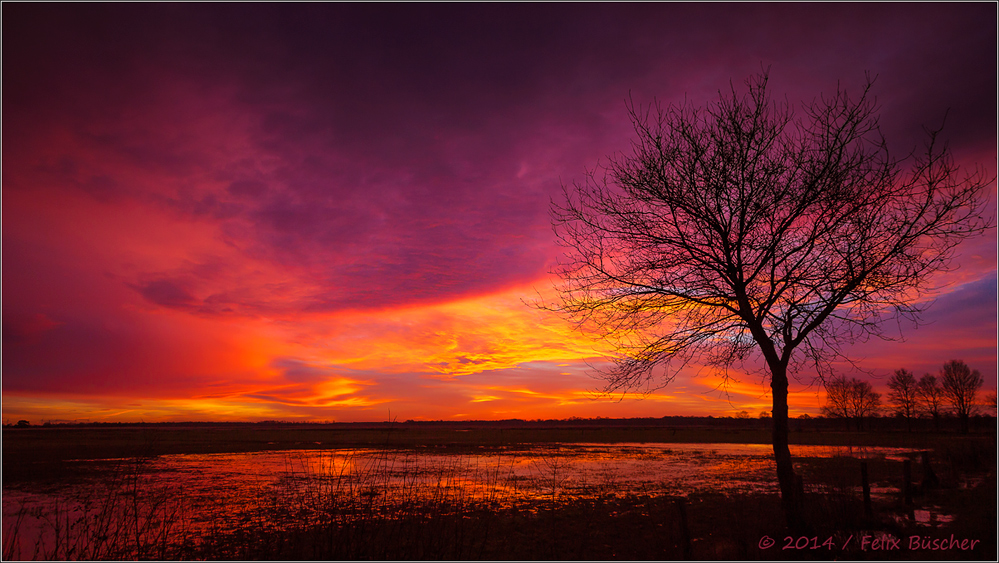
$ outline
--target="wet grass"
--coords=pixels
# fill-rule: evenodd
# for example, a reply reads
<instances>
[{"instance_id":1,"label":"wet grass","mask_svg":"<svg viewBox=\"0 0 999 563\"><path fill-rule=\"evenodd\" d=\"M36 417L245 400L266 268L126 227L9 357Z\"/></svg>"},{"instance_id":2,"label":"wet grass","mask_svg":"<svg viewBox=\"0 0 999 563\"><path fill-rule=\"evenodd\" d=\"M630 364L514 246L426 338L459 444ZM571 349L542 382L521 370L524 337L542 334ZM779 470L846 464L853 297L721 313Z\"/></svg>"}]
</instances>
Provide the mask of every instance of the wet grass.
<instances>
[{"instance_id":1,"label":"wet grass","mask_svg":"<svg viewBox=\"0 0 999 563\"><path fill-rule=\"evenodd\" d=\"M807 503L809 519L815 523L813 546L832 539L831 547L788 551L779 500L775 495L724 496L711 494L696 494L682 501L687 518L681 516L679 499L666 495L601 496L580 498L569 495L552 505L541 499L535 507L511 506L491 509L445 493L434 502L409 502L391 516L379 512L365 497L341 498L336 507L324 506L325 521L304 520L283 529L250 525L229 529L212 529L176 543L134 542L128 537L114 541L92 534L94 527L82 527L76 535L66 534L61 547L19 553L8 550L3 559L147 559L288 560L679 560L688 558L698 560L924 560L989 560L995 557L995 514L984 510L957 520L950 526L930 530L891 520L892 503L879 502L874 518L864 518L859 498L847 496L812 496ZM950 536L984 540L972 551L874 551L862 548L859 538L893 536L905 545L911 535L945 539ZM981 496L996 493L983 484L979 489L947 493L944 504L951 508L981 505ZM776 542L767 549L761 549L761 541L768 537ZM172 526L185 526L176 519Z\"/></svg>"},{"instance_id":2,"label":"wet grass","mask_svg":"<svg viewBox=\"0 0 999 563\"><path fill-rule=\"evenodd\" d=\"M549 443L649 442L766 443L768 433L754 430L680 429L472 429L464 432L436 429L333 431L326 429L140 429L42 429L4 433L4 482L60 482L75 476L59 473L81 467L73 458L127 458L89 465L102 479L81 498L47 507L4 512L3 559L32 559L399 560L604 560L613 559L646 560L952 559L993 560L996 555L995 439L989 436L821 433L798 434L796 444L911 447L934 450L932 462L941 487L917 491L913 506L906 506L897 494L876 497L872 516L866 516L860 494L859 460L849 457L795 459L806 485L806 517L816 541L805 549L784 549L786 532L777 495L694 493L684 499L654 487L623 495L600 483L573 483L564 460L557 455L539 456L532 464L532 475L521 491L504 497L495 491L517 485L510 471L498 462L483 487L471 488L464 479L470 454L501 448L526 450ZM223 506L207 512L177 491L159 488L143 480L144 457L168 453L214 453L289 449L288 473L275 486L261 489L248 510L227 512ZM376 445L385 451L348 474L334 449L316 466L296 465L295 449L337 448ZM901 487L901 461L876 457L868 460L872 487ZM980 540L974 550L908 550L909 537L947 538ZM902 550L864 550L860 537L898 537ZM931 528L919 525L913 517L914 510L932 510L955 518ZM447 454L434 466L400 462L423 451ZM28 532L27 522L40 523L45 540ZM913 462L913 481L922 482L921 463ZM84 455L76 443L98 444ZM775 545L762 549L763 537L773 538Z\"/></svg>"},{"instance_id":3,"label":"wet grass","mask_svg":"<svg viewBox=\"0 0 999 563\"><path fill-rule=\"evenodd\" d=\"M4 500L3 543L3 560L107 560L130 559L166 559L180 554L176 547L186 536L183 501L176 491L147 487L143 475L143 460L139 459L120 460L107 470L102 481L84 490L75 498L55 497L45 506L22 503L12 514L8 513L8 501Z\"/></svg>"},{"instance_id":4,"label":"wet grass","mask_svg":"<svg viewBox=\"0 0 999 563\"><path fill-rule=\"evenodd\" d=\"M710 443L771 444L771 431L759 424L743 427L690 427L661 425L591 426L516 425L470 426L415 424L398 423L362 427L347 425L282 425L234 424L183 426L146 425L97 427L35 427L24 429L3 428L3 469L5 482L64 472L68 461L179 454L231 453L276 450L365 447L392 448L434 448L456 453L503 448L527 448L546 443ZM868 446L906 447L936 449L962 443L975 444L995 437L994 433L966 435L928 432L852 432L814 428L810 431L791 431L790 443L802 445Z\"/></svg>"}]
</instances>

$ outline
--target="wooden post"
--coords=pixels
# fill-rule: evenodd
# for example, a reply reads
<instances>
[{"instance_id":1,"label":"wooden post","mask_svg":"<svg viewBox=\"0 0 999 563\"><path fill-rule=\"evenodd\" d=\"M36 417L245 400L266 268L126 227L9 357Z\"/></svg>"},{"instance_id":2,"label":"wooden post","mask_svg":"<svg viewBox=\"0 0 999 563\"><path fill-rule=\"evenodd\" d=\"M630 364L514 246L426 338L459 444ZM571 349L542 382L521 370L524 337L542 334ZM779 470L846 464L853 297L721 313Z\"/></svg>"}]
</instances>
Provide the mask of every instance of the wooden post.
<instances>
[{"instance_id":1,"label":"wooden post","mask_svg":"<svg viewBox=\"0 0 999 563\"><path fill-rule=\"evenodd\" d=\"M692 543L689 530L686 508L685 503L685 498L681 497L675 499L679 514L682 538L681 540L684 560L692 560Z\"/></svg>"},{"instance_id":2,"label":"wooden post","mask_svg":"<svg viewBox=\"0 0 999 563\"><path fill-rule=\"evenodd\" d=\"M903 496L905 505L908 506L912 504L912 490L911 467L912 463L910 458L903 461Z\"/></svg>"},{"instance_id":3,"label":"wooden post","mask_svg":"<svg viewBox=\"0 0 999 563\"><path fill-rule=\"evenodd\" d=\"M865 515L869 517L873 515L870 492L870 488L868 476L868 469L866 461L861 461L861 469L862 485L864 508Z\"/></svg>"},{"instance_id":4,"label":"wooden post","mask_svg":"<svg viewBox=\"0 0 999 563\"><path fill-rule=\"evenodd\" d=\"M797 506L798 512L800 515L804 508L804 490L803 479L800 474L795 474L795 496L796 494L795 502Z\"/></svg>"},{"instance_id":5,"label":"wooden post","mask_svg":"<svg viewBox=\"0 0 999 563\"><path fill-rule=\"evenodd\" d=\"M922 487L924 491L931 488L935 488L939 486L939 481L932 469L929 460L929 451L923 451L921 453L923 470L923 476Z\"/></svg>"}]
</instances>

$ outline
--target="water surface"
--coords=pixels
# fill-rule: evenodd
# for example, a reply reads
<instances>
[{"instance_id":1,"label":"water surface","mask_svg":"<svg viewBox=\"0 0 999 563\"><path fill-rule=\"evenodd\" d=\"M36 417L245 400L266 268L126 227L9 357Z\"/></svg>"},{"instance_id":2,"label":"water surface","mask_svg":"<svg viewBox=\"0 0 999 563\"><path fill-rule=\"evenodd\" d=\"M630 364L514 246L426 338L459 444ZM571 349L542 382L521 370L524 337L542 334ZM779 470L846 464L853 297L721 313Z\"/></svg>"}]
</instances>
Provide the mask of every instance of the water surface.
<instances>
[{"instance_id":1,"label":"water surface","mask_svg":"<svg viewBox=\"0 0 999 563\"><path fill-rule=\"evenodd\" d=\"M366 448L165 455L139 460L77 460L81 476L73 482L46 485L23 483L3 489L4 532L17 522L22 540L37 542L53 533L56 513L69 521L108 512L109 498L117 499L116 510L146 523L177 519L170 533L196 536L210 531L233 530L248 526L281 529L286 526L349 517L395 518L421 510L435 511L512 508L534 511L555 506L569 498L631 495L686 496L697 493L777 493L772 446L759 444L678 444L648 443L541 445L527 449L483 449L478 453L452 454L430 448L391 450ZM836 458L903 460L911 451L904 448L821 446L790 446L795 462ZM889 494L898 490L874 484L874 493ZM811 483L812 491L824 486Z\"/></svg>"}]
</instances>

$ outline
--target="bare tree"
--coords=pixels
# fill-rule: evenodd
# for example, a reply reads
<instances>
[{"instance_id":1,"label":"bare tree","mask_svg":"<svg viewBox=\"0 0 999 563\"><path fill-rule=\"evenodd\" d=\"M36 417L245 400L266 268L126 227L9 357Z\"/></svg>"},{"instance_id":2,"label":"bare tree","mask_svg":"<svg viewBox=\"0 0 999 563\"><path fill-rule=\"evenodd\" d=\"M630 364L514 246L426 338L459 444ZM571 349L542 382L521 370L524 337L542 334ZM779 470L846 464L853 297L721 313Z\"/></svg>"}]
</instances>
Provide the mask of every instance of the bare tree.
<instances>
[{"instance_id":1,"label":"bare tree","mask_svg":"<svg viewBox=\"0 0 999 563\"><path fill-rule=\"evenodd\" d=\"M865 419L878 413L881 407L881 395L873 390L873 387L870 382L853 379L851 381L849 398L853 415L857 424L857 429L862 430Z\"/></svg>"},{"instance_id":2,"label":"bare tree","mask_svg":"<svg viewBox=\"0 0 999 563\"><path fill-rule=\"evenodd\" d=\"M788 438L788 383L808 363L823 377L829 374L828 360L845 357L844 347L860 339L885 335L878 329L883 319L901 316L915 318L933 273L947 267L958 243L989 228L986 187L992 182L981 170L963 176L932 130L923 156L906 160L907 172L890 152L879 128L875 101L870 94L871 80L856 98L841 90L805 105L800 118L787 103L773 103L767 92L767 73L747 80L748 92L731 91L703 109L687 105L628 109L638 137L631 156L612 158L601 176L592 171L584 182L564 187L564 201L552 205L553 227L567 254L552 271L562 279L558 304L538 304L563 313L584 330L614 345L613 367L602 371L608 393L663 387L688 363L718 368L728 378L729 368L755 356L763 358L773 397L773 448L787 524L801 524Z\"/></svg>"},{"instance_id":3,"label":"bare tree","mask_svg":"<svg viewBox=\"0 0 999 563\"><path fill-rule=\"evenodd\" d=\"M917 395L919 402L919 408L924 412L932 417L936 430L939 430L940 412L944 397L943 390L938 384L936 376L929 374L925 374L920 379L917 386Z\"/></svg>"},{"instance_id":4,"label":"bare tree","mask_svg":"<svg viewBox=\"0 0 999 563\"><path fill-rule=\"evenodd\" d=\"M968 419L975 409L975 395L983 383L983 379L978 370L973 370L962 361L958 360L952 360L944 364L941 374L942 385L944 394L950 402L955 413L960 419L962 432L967 433L969 429Z\"/></svg>"},{"instance_id":5,"label":"bare tree","mask_svg":"<svg viewBox=\"0 0 999 563\"><path fill-rule=\"evenodd\" d=\"M913 373L903 369L897 369L887 383L889 389L888 400L898 414L904 417L906 421L907 430L911 432L911 420L915 414L916 410L917 396L917 382Z\"/></svg>"},{"instance_id":6,"label":"bare tree","mask_svg":"<svg viewBox=\"0 0 999 563\"><path fill-rule=\"evenodd\" d=\"M844 419L848 424L851 419L855 422L857 430L863 430L863 420L878 412L881 406L881 395L873 390L873 386L868 382L853 378L848 380L844 377L837 377L826 380L826 404L821 411L827 416Z\"/></svg>"},{"instance_id":7,"label":"bare tree","mask_svg":"<svg viewBox=\"0 0 999 563\"><path fill-rule=\"evenodd\" d=\"M848 424L852 413L850 397L852 384L844 377L838 377L827 379L825 383L826 395L826 405L822 407L822 413L826 416L836 418L843 418Z\"/></svg>"}]
</instances>

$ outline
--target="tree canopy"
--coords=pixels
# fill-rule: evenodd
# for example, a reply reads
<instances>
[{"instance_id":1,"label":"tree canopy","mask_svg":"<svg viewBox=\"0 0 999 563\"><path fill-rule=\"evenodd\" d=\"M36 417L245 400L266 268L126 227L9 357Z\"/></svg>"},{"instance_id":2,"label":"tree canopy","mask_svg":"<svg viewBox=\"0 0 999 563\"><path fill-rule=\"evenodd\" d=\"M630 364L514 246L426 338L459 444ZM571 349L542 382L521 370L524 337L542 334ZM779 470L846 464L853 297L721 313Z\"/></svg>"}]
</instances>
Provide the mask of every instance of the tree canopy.
<instances>
[{"instance_id":1,"label":"tree canopy","mask_svg":"<svg viewBox=\"0 0 999 563\"><path fill-rule=\"evenodd\" d=\"M616 367L605 373L608 391L663 385L688 361L725 368L755 352L761 352L769 365L795 366L795 359L807 359L822 371L831 357L840 358L844 345L881 333L882 320L901 315L915 319L921 297L931 288L931 274L947 268L957 244L989 227L993 218L986 215L988 179L980 169L964 176L932 130L922 156L895 159L880 131L870 83L855 99L842 90L804 105L802 118L786 103L773 103L767 90L768 77L765 73L747 80L748 91L740 94L735 88L705 108L683 106L628 108L637 135L631 155L612 158L602 177L592 172L586 181L565 188L565 201L553 204L552 215L557 238L567 252L554 271L562 279L561 302L553 307L617 347ZM674 368L654 374L657 365Z\"/></svg>"},{"instance_id":2,"label":"tree canopy","mask_svg":"<svg viewBox=\"0 0 999 563\"><path fill-rule=\"evenodd\" d=\"M720 93L718 101L701 108L690 104L628 108L636 135L630 154L611 158L602 175L592 171L583 182L564 187L564 200L552 203L551 214L557 239L566 252L553 271L561 280L559 302L540 306L555 310L614 347L613 367L602 372L608 392L665 386L688 363L718 367L727 377L729 367L759 353L765 361L773 395L774 452L788 523L794 522L794 473L787 444L788 375L795 376L803 364L812 364L821 378L830 378L832 359L846 358L845 346L872 336L884 337L882 322L891 317L917 318L922 297L932 288L933 274L947 268L958 244L990 227L987 188L992 181L980 168L964 175L935 131L929 131L924 153L901 159L892 154L880 130L871 79L857 97L842 89L803 105L799 114L786 102L772 101L765 72L746 81L747 90Z\"/></svg>"},{"instance_id":3,"label":"tree canopy","mask_svg":"<svg viewBox=\"0 0 999 563\"><path fill-rule=\"evenodd\" d=\"M956 415L960 418L963 432L968 432L968 417L975 412L975 397L984 380L978 370L972 370L965 362L958 360L951 360L944 364L941 373L942 388L944 396L950 401Z\"/></svg>"}]
</instances>

